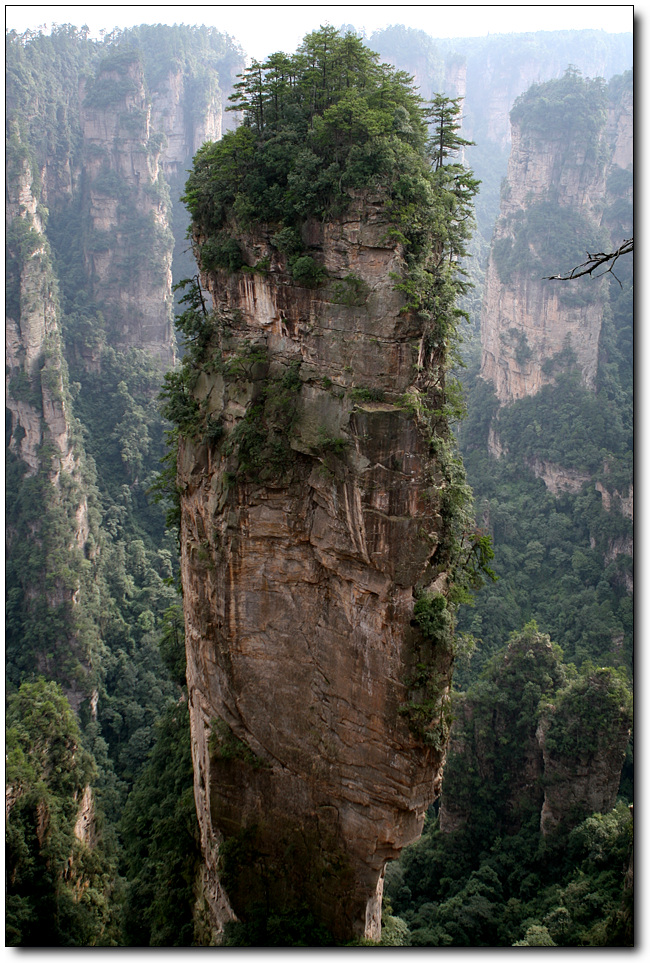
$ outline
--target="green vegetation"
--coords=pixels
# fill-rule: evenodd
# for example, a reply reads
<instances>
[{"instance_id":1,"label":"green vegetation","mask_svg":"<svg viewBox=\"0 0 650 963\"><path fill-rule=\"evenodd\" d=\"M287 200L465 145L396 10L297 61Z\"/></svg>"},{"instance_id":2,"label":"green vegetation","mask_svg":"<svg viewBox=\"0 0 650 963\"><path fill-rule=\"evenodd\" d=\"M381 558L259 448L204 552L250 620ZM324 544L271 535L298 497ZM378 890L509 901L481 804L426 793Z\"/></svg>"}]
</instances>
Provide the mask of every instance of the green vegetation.
<instances>
[{"instance_id":1,"label":"green vegetation","mask_svg":"<svg viewBox=\"0 0 650 963\"><path fill-rule=\"evenodd\" d=\"M389 170L403 153L401 146L422 146L426 133L418 105L405 76L377 63L378 59L351 33L342 38L334 28L325 27L308 35L295 55L272 54L263 65L254 60L237 85L232 109L244 112L244 123L234 132L230 132L217 144L208 144L198 152L186 189L186 201L195 223L210 237L222 228L226 211L232 210L244 226L249 221L275 222L290 228L309 215L331 214L347 204L349 188L368 188L375 181L385 184Z\"/></svg>"},{"instance_id":2,"label":"green vegetation","mask_svg":"<svg viewBox=\"0 0 650 963\"><path fill-rule=\"evenodd\" d=\"M8 698L6 739L7 761L6 775L9 806L6 860L7 876L6 935L8 946L81 946L118 945L118 925L121 895L116 879L116 855L110 832L103 834L101 824L92 828L96 840L80 839L75 827L85 789L97 779L92 756L83 748L80 728L58 684L40 679L32 683L26 682Z\"/></svg>"},{"instance_id":3,"label":"green vegetation","mask_svg":"<svg viewBox=\"0 0 650 963\"><path fill-rule=\"evenodd\" d=\"M491 387L475 377L476 368L467 369L469 416L459 429L460 444L480 519L486 520L495 550L494 568L500 581L476 597L474 610L460 612L459 627L483 640L472 671L478 670L507 634L532 618L561 645L567 657L578 665L590 658L601 664L632 667L632 602L628 590L632 562L628 554L612 552L612 546L627 544L633 533L632 520L623 514L621 497L626 497L632 477L632 358L631 265L622 264L620 272L623 288L610 283L612 300L604 315L596 392L583 388L572 364L571 349L556 358L555 383L544 387L536 394L500 409ZM543 462L578 474L578 491L550 492L530 468ZM487 438L491 424L508 454L498 460L487 453ZM607 504L596 487L597 483L613 495ZM462 668L458 676L461 686L471 678Z\"/></svg>"},{"instance_id":4,"label":"green vegetation","mask_svg":"<svg viewBox=\"0 0 650 963\"><path fill-rule=\"evenodd\" d=\"M623 885L631 854L631 816L624 800L610 813L565 812L566 823L547 836L540 835L539 822L543 788L533 766L542 764L536 734L540 719L548 716L571 747L566 759L568 777L581 763L578 732L594 732L601 753L607 753L608 733L631 722L629 688L621 673L585 667L583 674L563 662L561 650L531 622L489 661L479 680L456 700L456 721L446 767L441 817L430 814L423 837L387 868L386 893L396 913L409 927L409 946L582 945L630 945L630 893ZM552 753L559 751L560 736L556 746L546 746Z\"/></svg>"},{"instance_id":5,"label":"green vegetation","mask_svg":"<svg viewBox=\"0 0 650 963\"><path fill-rule=\"evenodd\" d=\"M21 794L14 806L9 831L12 865L7 941L14 945L118 945L130 940L163 945L191 944L197 845L186 703L174 714L185 678L184 643L174 583L178 573L176 540L164 523L178 520L159 466L166 432L157 401L161 367L143 351L115 348L115 326L124 322L101 290L94 301L86 254L101 251L113 254L111 283L116 287L166 271L171 239L156 220L142 213L147 204L169 212L170 190L161 178L137 192L110 162L110 147L82 146L79 90L85 91L85 107L118 109L121 137L145 136L145 112L121 107L124 94L133 90L141 69L148 92L179 66L194 110L200 111L241 62L241 53L222 35L209 28L155 27L113 32L98 43L71 26L57 26L48 34L7 34L7 170L11 192L25 172L32 180L32 193L40 197L40 171L47 165L50 211L37 208L46 235L37 232L30 218L14 217L7 236L7 315L24 325L29 311L51 305L45 351L29 371L16 368L10 381L11 397L30 405L42 430L43 400L64 403L73 438L75 469L59 471L59 449L46 432L38 452L40 468L32 475L12 450L7 455L7 496L11 504L7 569L7 665L10 731L19 733L13 758L20 766ZM29 755L40 739L32 723L17 723L13 707L35 698L45 723L51 718L38 690L41 674L59 681L77 712L76 720L62 691L47 697L57 707L49 753L56 758L60 727L71 726L77 747L75 765L87 775L80 790L72 778L60 784ZM87 158L97 165L93 191L117 202L117 229L90 231L85 181L77 176ZM72 832L86 783L92 784L96 846L82 846ZM8 419L8 435L16 447L25 439L25 427ZM159 151L164 138L156 134L141 145L143 151ZM50 836L43 837L41 817L49 818ZM163 486L160 505L148 493ZM85 543L76 541L81 517ZM186 224L174 224L178 234L184 237Z\"/></svg>"},{"instance_id":6,"label":"green vegetation","mask_svg":"<svg viewBox=\"0 0 650 963\"><path fill-rule=\"evenodd\" d=\"M122 945L170 947L194 945L194 924L195 884L201 858L194 799L188 703L185 698L166 709L157 722L155 744L147 763L141 771L126 804L121 823L123 846L123 869L126 879Z\"/></svg>"},{"instance_id":7,"label":"green vegetation","mask_svg":"<svg viewBox=\"0 0 650 963\"><path fill-rule=\"evenodd\" d=\"M442 749L448 729L448 707L442 704L437 657L451 648L455 611L486 578L492 578L490 538L473 524L470 490L447 424L461 414L462 406L455 381L446 375L460 339L458 325L466 315L455 303L469 288L460 261L467 253L477 181L458 159L469 142L460 136L460 102L438 94L427 107L412 88L410 77L385 65L356 36L325 27L306 36L296 55L274 54L262 64L255 62L243 73L232 100L245 117L241 126L215 144L206 144L198 153L184 193L203 268L242 269L243 235L256 223L272 226L272 242L285 258L295 283L313 288L327 277L302 240L306 219L339 217L359 190L379 194L391 219L386 232L403 246L407 270L394 276L395 288L404 294L403 311L416 313L424 329L424 357L416 386L407 402L427 439L433 464L429 497L440 513L442 529L436 553L436 567L450 573L449 608L436 616L445 621L445 633L433 632L433 614L425 621L419 599L414 625L420 629L414 662L430 668L418 670L403 710L415 735ZM283 478L295 456L289 445L301 383L297 373L255 381L245 415L221 449L228 458L237 455L231 473L253 482ZM165 413L188 435L200 431L200 407L192 392L198 371L212 369L218 320L205 315L189 326L183 315L177 324L187 340L182 369L167 376ZM315 451L321 455L323 472L333 472L348 447L346 437L333 437L321 426ZM334 302L362 307L369 293L362 279L351 274L330 286ZM350 400L374 400L382 396L369 388L350 390ZM232 361L222 366L227 378L232 377Z\"/></svg>"},{"instance_id":8,"label":"green vegetation","mask_svg":"<svg viewBox=\"0 0 650 963\"><path fill-rule=\"evenodd\" d=\"M207 265L214 263L213 244L226 245L225 229L232 245L237 232L258 221L278 226L273 240L289 258L290 269L297 283L313 286L325 279L322 269L304 247L299 230L307 217L333 217L346 208L355 190L381 190L396 226L390 232L404 244L408 267L407 278L397 278L408 308L419 311L431 326L430 350L436 364L444 364L448 344L453 343L462 312L454 307L455 298L466 289L458 259L464 255L471 224L471 202L479 184L454 158L467 142L458 135L459 102L440 96L425 111L406 74L387 67L352 33L342 37L332 28L324 27L306 36L296 55L273 54L263 65L255 61L242 75L232 109L243 111L244 123L216 144L206 144L197 154L184 194L196 234L206 237ZM349 276L335 288L335 299L355 303L365 295ZM432 137L428 140L427 117L432 121ZM231 271L237 261L226 264Z\"/></svg>"},{"instance_id":9,"label":"green vegetation","mask_svg":"<svg viewBox=\"0 0 650 963\"><path fill-rule=\"evenodd\" d=\"M520 125L529 134L548 140L550 134L561 142L565 153L575 155L577 150L587 151L587 159L599 159L600 136L606 116L607 104L607 87L602 77L592 80L581 77L580 70L570 65L562 78L539 84L534 84L516 100L510 114L511 123Z\"/></svg>"},{"instance_id":10,"label":"green vegetation","mask_svg":"<svg viewBox=\"0 0 650 963\"><path fill-rule=\"evenodd\" d=\"M535 806L511 806L513 772L525 762L526 737L546 712L548 745L567 761L598 746L600 737L626 721L630 694L621 665L631 666L631 559L612 550L631 536L631 523L618 509L631 477L632 393L631 265L622 265L603 324L595 395L579 387L568 348L555 366L556 386L500 412L496 427L510 457L497 463L486 455L487 432L497 401L470 366L470 418L459 432L482 528L476 528L463 466L443 424L460 410L448 370L464 309L476 317L477 302L459 265L469 245L475 178L455 162L460 148L479 158L458 132L458 101L436 96L428 118L406 74L386 67L357 38L325 28L310 35L292 58L279 54L245 71L232 106L245 114L241 128L200 151L186 194L198 225L210 229L200 254L205 268L266 270L265 261L247 266L236 234L257 220L272 222L273 243L298 285L322 287L328 298L361 309L369 295L359 278L328 279L301 232L307 217L335 217L358 189L383 193L407 261L407 276L397 279L407 308L421 313L427 326L427 370L434 375L407 402L429 435L439 471L429 486L447 526L438 554L456 582L448 598L425 593L416 600L414 661L404 713L420 738L441 747L453 714L472 699L476 736L497 774L489 782L451 754L446 775L449 794L474 804L471 824L448 835L430 818L424 838L388 873L382 945L630 945L632 892L621 890L630 855L631 818L623 802L611 813L589 815L566 835L541 840ZM149 277L170 253L171 238L134 209L132 189L109 164L109 148L81 146L79 90L87 107L113 109L134 86L130 71L143 71L146 95L163 90L171 72L181 71L192 123L242 65L242 52L213 28L142 26L91 41L86 30L61 24L49 34L7 34L7 183L28 171L37 200L46 163L49 213L38 203L46 241L27 218L15 218L7 233L6 315L19 321L29 306L20 275L29 261L58 305L63 347L51 339L34 369L13 371L8 392L41 417L44 391L71 410L77 468L51 484L58 448L45 436L36 474L8 452L7 671L7 944L24 946L187 945L201 941L193 919L200 854L193 793L182 618L178 603L175 535L163 529L180 521L174 451L180 435L231 448L232 479L282 481L295 457L289 446L301 386L298 366L270 375L265 351L256 345L234 358L222 351L223 321L207 310L197 282L177 286L186 356L163 390L171 446L160 471L165 431L158 404L159 370L142 351L116 351L105 303L90 297L85 253L115 252L113 284ZM568 149L585 148L589 164L604 160L593 133L603 117L602 85L573 72L520 98L515 116L539 128L550 115ZM572 214L560 218L543 202L500 256L502 269L549 273L600 244L602 235ZM277 866L242 922L228 927L227 946L324 946L334 942L306 905L268 907L283 867ZM488 40L468 41L466 114L481 145L479 222L491 233L505 153L484 143ZM223 425L193 395L200 370L220 371L231 388L255 385L240 433L226 440ZM499 59L529 57L531 46L582 64L579 54L604 49L602 39L589 31L504 40ZM553 497L526 467L536 456L590 474L613 494L610 512L593 486ZM383 31L381 41L410 52L415 33L426 49L427 97L444 88L445 69L457 66L447 44L398 27ZM76 173L86 157L101 164L92 190L118 202L120 230L91 232ZM454 623L483 640L476 657L457 674L469 692L443 704L432 651L471 649L472 634L452 633ZM173 211L175 279L197 270L180 256L187 226L177 201L181 183L147 186L147 198ZM631 173L618 170L610 179L603 223L614 232L630 218ZM223 731L212 747L226 767L252 763L248 748ZM93 789L95 843L87 846L73 832L87 785ZM575 670L529 625L502 656L503 638L534 617L583 671ZM347 441L321 430L319 451L334 468L345 461ZM501 577L469 612L458 606L493 567ZM120 113L121 136L144 135L144 114L138 109ZM233 841L229 866L235 875L251 861L245 839ZM89 532L83 548L75 543L76 513L85 496ZM366 387L348 392L352 403L382 401L381 392ZM566 305L592 297L592 289L562 288ZM155 133L141 150L156 154L164 139ZM621 792L631 799L631 751ZM16 445L26 437L22 425L7 425ZM612 99L631 81L631 75L608 89ZM563 91L573 98L567 111L555 102ZM479 238L471 253L487 256ZM487 531L498 549L493 563ZM311 865L307 846L300 871Z\"/></svg>"},{"instance_id":11,"label":"green vegetation","mask_svg":"<svg viewBox=\"0 0 650 963\"><path fill-rule=\"evenodd\" d=\"M567 265L577 264L584 260L585 252L606 250L608 242L608 234L606 230L597 226L593 219L570 207L559 208L551 198L528 207L524 213L515 217L507 225L514 235L498 238L493 244L493 256L502 283L509 283L515 275L524 272L527 277L536 280L567 269ZM568 307L588 304L603 296L599 284L560 286L557 292L560 301Z\"/></svg>"},{"instance_id":12,"label":"green vegetation","mask_svg":"<svg viewBox=\"0 0 650 963\"><path fill-rule=\"evenodd\" d=\"M331 297L333 301L350 306L361 306L366 303L370 292L367 284L364 280L353 273L349 273L342 280L335 283Z\"/></svg>"},{"instance_id":13,"label":"green vegetation","mask_svg":"<svg viewBox=\"0 0 650 963\"><path fill-rule=\"evenodd\" d=\"M587 759L603 747L603 741L608 743L621 727L628 730L632 721L632 699L625 670L606 667L596 668L588 664L583 667L582 674L559 693L548 713L548 721L545 743L549 751L570 761Z\"/></svg>"}]
</instances>

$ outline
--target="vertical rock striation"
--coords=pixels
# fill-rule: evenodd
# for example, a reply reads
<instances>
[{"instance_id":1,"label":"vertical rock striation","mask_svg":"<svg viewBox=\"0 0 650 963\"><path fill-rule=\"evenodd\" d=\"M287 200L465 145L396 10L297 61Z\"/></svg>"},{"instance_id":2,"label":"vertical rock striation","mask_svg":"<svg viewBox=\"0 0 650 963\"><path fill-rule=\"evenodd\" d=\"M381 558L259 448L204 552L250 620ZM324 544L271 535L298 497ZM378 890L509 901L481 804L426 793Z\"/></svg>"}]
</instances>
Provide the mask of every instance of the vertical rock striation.
<instances>
[{"instance_id":1,"label":"vertical rock striation","mask_svg":"<svg viewBox=\"0 0 650 963\"><path fill-rule=\"evenodd\" d=\"M302 236L330 279L317 289L298 286L264 229L238 238L248 264L263 264L258 272L205 271L202 277L223 322L213 356L224 362L204 366L195 389L219 441L180 441L179 462L182 567L196 800L206 864L206 891L215 932L253 903L288 909L307 905L341 941L361 936L379 939L384 866L421 832L425 811L439 793L447 730L446 714L452 655L425 641L413 622L415 588L445 592L446 571L436 552L442 536L439 464L404 397L415 381L423 331L416 314L405 310L390 275L403 269L401 246L388 237L382 198L360 192L343 216L327 223L307 221ZM415 677L426 663L435 665L437 690L423 735L409 727L407 705L424 699Z\"/></svg>"},{"instance_id":2,"label":"vertical rock striation","mask_svg":"<svg viewBox=\"0 0 650 963\"><path fill-rule=\"evenodd\" d=\"M77 421L74 416L63 347L60 301L43 220L47 213L35 197L31 165L14 143L7 175L6 424L6 446L12 457L10 476L14 484L17 476L24 478L25 493L12 508L7 521L7 553L24 552L25 520L23 513L30 497L38 500L38 509L27 522L31 552L10 583L10 597L22 599L23 618L34 622L61 619L59 637L53 652L25 652L25 661L34 660L39 670L63 674L67 683L66 693L75 709L83 700L91 667L89 649L80 636L82 570L90 528L84 454ZM68 668L76 663L79 671L71 673Z\"/></svg>"},{"instance_id":3,"label":"vertical rock striation","mask_svg":"<svg viewBox=\"0 0 650 963\"><path fill-rule=\"evenodd\" d=\"M85 206L90 218L85 243L85 261L94 296L101 299L106 319L116 344L143 348L167 363L173 360L171 262L173 242L169 228L170 200L162 172L161 157L166 135L152 126L151 105L145 91L143 67L135 51L130 63L114 65L109 60L83 92L81 117L84 151ZM173 140L172 149L178 152L178 144Z\"/></svg>"}]
</instances>

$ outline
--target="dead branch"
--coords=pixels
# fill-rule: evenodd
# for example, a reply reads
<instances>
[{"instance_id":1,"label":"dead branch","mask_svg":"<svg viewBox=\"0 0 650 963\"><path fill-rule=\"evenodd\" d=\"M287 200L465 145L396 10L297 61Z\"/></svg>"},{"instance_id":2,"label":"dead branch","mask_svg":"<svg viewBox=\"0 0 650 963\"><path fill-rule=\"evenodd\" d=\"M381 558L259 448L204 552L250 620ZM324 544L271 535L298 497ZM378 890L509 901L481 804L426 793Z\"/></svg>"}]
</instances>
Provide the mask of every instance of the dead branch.
<instances>
[{"instance_id":1,"label":"dead branch","mask_svg":"<svg viewBox=\"0 0 650 963\"><path fill-rule=\"evenodd\" d=\"M573 280L586 275L592 275L595 270L608 264L607 268L594 277L599 277L607 273L612 273L620 286L620 281L613 272L613 267L620 256L631 253L633 249L633 237L623 241L617 249L611 252L591 254L587 252L587 260L573 268L570 273L563 275L546 276L545 280Z\"/></svg>"}]
</instances>

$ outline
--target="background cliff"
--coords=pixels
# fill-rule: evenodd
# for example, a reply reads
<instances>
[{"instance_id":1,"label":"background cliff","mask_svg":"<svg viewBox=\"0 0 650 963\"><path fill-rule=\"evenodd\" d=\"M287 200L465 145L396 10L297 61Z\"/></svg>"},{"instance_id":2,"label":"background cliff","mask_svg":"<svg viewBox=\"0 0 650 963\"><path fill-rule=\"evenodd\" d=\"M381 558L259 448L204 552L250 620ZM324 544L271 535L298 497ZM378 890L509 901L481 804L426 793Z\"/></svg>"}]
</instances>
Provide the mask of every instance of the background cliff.
<instances>
[{"instance_id":1,"label":"background cliff","mask_svg":"<svg viewBox=\"0 0 650 963\"><path fill-rule=\"evenodd\" d=\"M455 699L455 715L439 813L430 815L423 836L387 871L385 890L394 910L410 929L411 946L483 946L506 945L568 946L629 946L633 941L633 918L629 880L632 851L632 815L626 802L632 789L623 763L632 719L631 698L625 671L588 664L580 671L563 660L561 649L530 622L493 656L477 681Z\"/></svg>"},{"instance_id":2,"label":"background cliff","mask_svg":"<svg viewBox=\"0 0 650 963\"><path fill-rule=\"evenodd\" d=\"M465 158L483 184L476 206L478 233L473 252L479 259L483 268L499 207L499 194L502 178L506 175L511 142L510 112L516 99L534 84L560 78L570 64L587 77L602 77L607 80L629 69L632 63L632 34L614 35L587 29L580 31L551 30L524 34L499 34L473 38L435 38L421 30L396 25L374 32L369 45L390 62L414 75L422 94L426 99L436 92L463 97L463 134L477 146L468 150Z\"/></svg>"},{"instance_id":3,"label":"background cliff","mask_svg":"<svg viewBox=\"0 0 650 963\"><path fill-rule=\"evenodd\" d=\"M617 93L611 106L603 83L584 80L569 71L562 80L532 88L512 110L513 142L486 279L481 328L482 378L493 383L501 405L537 392L543 385L551 382L559 353L571 351L584 386L595 389L601 329L609 298L605 281L593 279L586 290L543 280L543 276L564 272L584 260L586 253L613 249L620 241L606 230L609 208L621 200L617 183L627 174L631 181L632 158L629 149L632 120L628 104L623 104ZM619 209L617 229L632 233L631 210L624 228ZM627 76L626 95L631 96L631 76ZM629 165L627 171L618 163L621 159Z\"/></svg>"},{"instance_id":4,"label":"background cliff","mask_svg":"<svg viewBox=\"0 0 650 963\"><path fill-rule=\"evenodd\" d=\"M172 362L175 350L171 320L173 231L184 235L185 225L172 222L184 171L203 136L219 136L224 96L219 85L219 64L227 86L242 54L215 31L159 27L146 32L146 51L137 31L115 32L98 43L73 27L61 26L48 35L7 36L7 291L6 306L7 580L7 676L22 757L9 775L10 818L10 943L120 942L123 889L117 865L120 850L115 833L125 800L156 739L154 724L167 700L179 697L178 683L170 681L157 645L177 595L172 583L176 554L173 537L164 533L164 511L147 496L163 451L163 426L156 399L164 367ZM93 756L66 783L47 770L30 719L58 704L71 706L79 717L70 739ZM61 684L42 691L33 680L38 674ZM46 861L49 868L37 886L36 879Z\"/></svg>"},{"instance_id":5,"label":"background cliff","mask_svg":"<svg viewBox=\"0 0 650 963\"><path fill-rule=\"evenodd\" d=\"M386 891L394 910L410 928L412 945L632 945L633 933L631 889L621 884L631 867L632 760L630 678L632 663L632 258L618 260L613 277L570 282L544 281L542 276L570 270L590 250L611 250L632 233L631 72L603 81L585 81L570 69L564 79L534 85L512 109L512 150L484 288L481 330L471 330L465 347L468 418L459 428L460 445L476 499L477 520L493 534L498 581L478 595L474 610L461 612L459 627L481 638L471 663L457 667L451 736L439 811L430 813L423 837L387 872ZM592 130L579 147L585 124Z\"/></svg>"},{"instance_id":6,"label":"background cliff","mask_svg":"<svg viewBox=\"0 0 650 963\"><path fill-rule=\"evenodd\" d=\"M504 545L502 573L518 571L516 578L493 588L477 601L473 628L486 640L515 629L521 620L534 617L570 658L582 661L588 653L611 664L631 664L632 448L632 258L619 260L613 276L572 282L542 280L543 275L566 270L584 259L586 249L608 250L632 233L631 170L617 164L617 157L629 163L631 72L612 80L608 88L568 73L564 79L533 87L513 108L513 152L490 259L482 315L480 375L470 388L468 420L459 435L480 512L498 544ZM586 154L566 149L555 134L564 117L578 139L582 136L578 118L598 132ZM557 207L550 207L550 196L558 194Z\"/></svg>"}]
</instances>

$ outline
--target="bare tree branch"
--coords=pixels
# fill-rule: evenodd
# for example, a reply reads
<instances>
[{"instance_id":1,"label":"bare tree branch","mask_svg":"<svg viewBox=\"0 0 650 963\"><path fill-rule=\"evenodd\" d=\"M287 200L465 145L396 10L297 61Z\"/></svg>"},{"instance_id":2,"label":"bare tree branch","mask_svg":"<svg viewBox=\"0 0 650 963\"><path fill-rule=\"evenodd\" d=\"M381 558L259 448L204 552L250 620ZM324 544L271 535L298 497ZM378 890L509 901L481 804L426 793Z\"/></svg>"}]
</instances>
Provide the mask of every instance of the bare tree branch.
<instances>
[{"instance_id":1,"label":"bare tree branch","mask_svg":"<svg viewBox=\"0 0 650 963\"><path fill-rule=\"evenodd\" d=\"M592 273L599 268L609 264L607 268L595 276L599 277L607 273L612 273L620 286L620 282L613 271L613 267L620 256L631 253L633 249L633 237L623 241L621 245L614 251L606 253L602 252L594 254L587 252L587 260L572 269L570 273L563 275L546 276L545 280L573 280Z\"/></svg>"}]
</instances>

